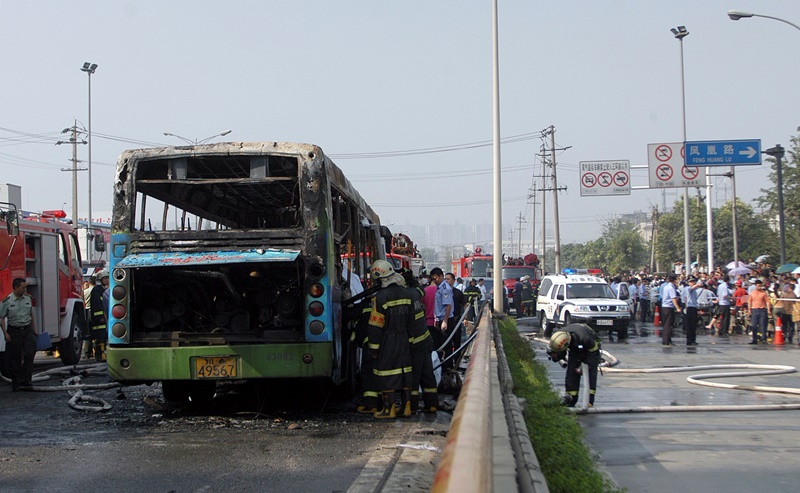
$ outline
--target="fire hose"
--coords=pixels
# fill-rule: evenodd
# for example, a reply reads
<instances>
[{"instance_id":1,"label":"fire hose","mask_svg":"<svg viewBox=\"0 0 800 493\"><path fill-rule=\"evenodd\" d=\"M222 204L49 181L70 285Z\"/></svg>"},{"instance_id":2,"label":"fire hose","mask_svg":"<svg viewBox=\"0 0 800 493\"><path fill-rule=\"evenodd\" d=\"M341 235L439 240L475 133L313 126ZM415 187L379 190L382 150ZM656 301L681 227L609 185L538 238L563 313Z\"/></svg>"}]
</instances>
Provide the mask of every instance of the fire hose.
<instances>
[{"instance_id":1,"label":"fire hose","mask_svg":"<svg viewBox=\"0 0 800 493\"><path fill-rule=\"evenodd\" d=\"M619 373L623 374L640 373L664 373L713 370L749 370L747 371L702 373L689 376L686 381L691 384L715 388L796 395L800 395L800 388L734 384L705 381L711 379L785 374L797 372L796 367L785 365L738 364L723 364L674 367L634 368L615 368L620 361L610 353L601 349L604 362L600 366L602 373ZM800 409L800 404L714 405L681 405L590 408L588 404L588 392L583 391L580 407L574 408L575 412L583 414L614 413L729 411L794 410ZM583 367L582 387L588 390L588 369ZM548 345L548 340L535 337L534 341Z\"/></svg>"},{"instance_id":2,"label":"fire hose","mask_svg":"<svg viewBox=\"0 0 800 493\"><path fill-rule=\"evenodd\" d=\"M94 363L96 364L78 365L55 368L35 374L32 379L33 382L41 382L50 380L51 376L69 376L60 386L50 385L32 386L31 390L37 392L51 392L66 391L70 395L69 406L74 409L84 411L105 411L111 409L111 404L101 398L85 394L83 390L102 390L119 387L119 383L111 382L96 384L90 384L82 383L82 378L93 376L107 376L106 363ZM2 377L4 381L10 383L10 379ZM91 405L81 404L82 403L91 403Z\"/></svg>"}]
</instances>

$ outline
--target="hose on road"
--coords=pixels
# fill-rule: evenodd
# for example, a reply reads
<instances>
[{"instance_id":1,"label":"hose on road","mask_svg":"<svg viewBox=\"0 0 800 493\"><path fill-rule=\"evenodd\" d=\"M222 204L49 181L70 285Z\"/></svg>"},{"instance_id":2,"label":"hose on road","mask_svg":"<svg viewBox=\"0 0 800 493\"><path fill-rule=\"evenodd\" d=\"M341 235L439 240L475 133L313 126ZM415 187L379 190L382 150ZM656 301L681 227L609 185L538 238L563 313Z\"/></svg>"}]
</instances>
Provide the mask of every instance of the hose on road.
<instances>
[{"instance_id":1,"label":"hose on road","mask_svg":"<svg viewBox=\"0 0 800 493\"><path fill-rule=\"evenodd\" d=\"M800 388L718 383L705 381L711 379L785 374L797 372L797 367L785 365L739 364L726 364L671 367L637 368L614 368L621 362L614 356L605 350L601 350L604 362L600 365L603 373L619 373L623 374L644 373L664 373L711 370L749 370L733 372L716 372L692 375L686 378L688 383L715 388L796 395L800 395ZM714 405L677 405L655 406L605 407L588 407L588 398L582 399L581 407L574 408L577 413L586 414L611 413L668 412L740 411L800 410L800 404ZM582 385L584 389L588 388L588 371L584 371ZM539 338L532 338L535 342L546 345L550 340Z\"/></svg>"},{"instance_id":2,"label":"hose on road","mask_svg":"<svg viewBox=\"0 0 800 493\"><path fill-rule=\"evenodd\" d=\"M54 368L33 375L32 382L37 383L47 381L53 376L67 376L60 386L52 385L41 385L31 386L31 390L37 392L56 392L67 391L70 396L69 404L71 408L83 411L105 411L111 409L111 404L101 398L85 394L84 391L93 390L104 390L121 386L116 382L111 382L96 384L86 384L81 382L82 378L93 376L107 377L107 366L105 362ZM90 403L94 405L84 405L79 402ZM10 383L9 379L2 377L4 381Z\"/></svg>"}]
</instances>

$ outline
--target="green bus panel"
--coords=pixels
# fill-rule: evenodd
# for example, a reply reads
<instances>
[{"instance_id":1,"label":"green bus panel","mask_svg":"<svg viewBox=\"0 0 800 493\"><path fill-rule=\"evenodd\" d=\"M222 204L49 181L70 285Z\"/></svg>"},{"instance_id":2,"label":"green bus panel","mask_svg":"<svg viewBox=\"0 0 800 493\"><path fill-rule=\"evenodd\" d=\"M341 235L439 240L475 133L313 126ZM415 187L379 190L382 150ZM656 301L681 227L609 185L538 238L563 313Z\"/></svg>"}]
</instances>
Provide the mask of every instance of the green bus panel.
<instances>
[{"instance_id":1,"label":"green bus panel","mask_svg":"<svg viewBox=\"0 0 800 493\"><path fill-rule=\"evenodd\" d=\"M151 381L207 379L215 380L236 379L331 377L332 371L332 343L301 343L223 346L190 346L159 348L108 347L107 354L109 376L116 382L147 382ZM235 367L235 374L224 368L220 374L211 364L224 360ZM312 363L304 363L303 355L311 355Z\"/></svg>"}]
</instances>

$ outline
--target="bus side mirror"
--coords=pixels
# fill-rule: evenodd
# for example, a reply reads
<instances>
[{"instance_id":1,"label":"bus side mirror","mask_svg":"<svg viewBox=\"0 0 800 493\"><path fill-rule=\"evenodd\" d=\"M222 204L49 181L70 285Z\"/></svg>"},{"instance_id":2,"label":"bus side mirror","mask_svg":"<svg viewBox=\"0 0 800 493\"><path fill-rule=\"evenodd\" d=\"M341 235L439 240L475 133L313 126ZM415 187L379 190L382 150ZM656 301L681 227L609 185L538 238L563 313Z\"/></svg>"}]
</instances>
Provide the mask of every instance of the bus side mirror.
<instances>
[{"instance_id":1,"label":"bus side mirror","mask_svg":"<svg viewBox=\"0 0 800 493\"><path fill-rule=\"evenodd\" d=\"M17 236L19 233L19 218L18 211L14 210L11 210L6 212L6 218L7 228L9 236Z\"/></svg>"},{"instance_id":2,"label":"bus side mirror","mask_svg":"<svg viewBox=\"0 0 800 493\"><path fill-rule=\"evenodd\" d=\"M104 252L105 250L105 245L104 236L102 232L99 232L94 235L94 250L98 252Z\"/></svg>"}]
</instances>

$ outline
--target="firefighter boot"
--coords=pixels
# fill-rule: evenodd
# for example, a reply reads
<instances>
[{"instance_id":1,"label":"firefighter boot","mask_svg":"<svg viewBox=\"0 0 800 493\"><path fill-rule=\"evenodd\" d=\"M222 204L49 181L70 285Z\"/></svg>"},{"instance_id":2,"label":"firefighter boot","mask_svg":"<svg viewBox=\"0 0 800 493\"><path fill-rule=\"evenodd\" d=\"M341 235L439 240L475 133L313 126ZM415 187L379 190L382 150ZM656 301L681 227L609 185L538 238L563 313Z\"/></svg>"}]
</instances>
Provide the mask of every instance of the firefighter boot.
<instances>
[{"instance_id":1,"label":"firefighter boot","mask_svg":"<svg viewBox=\"0 0 800 493\"><path fill-rule=\"evenodd\" d=\"M382 392L383 405L383 409L380 411L373 414L374 417L380 419L392 419L396 418L397 414L397 405L395 401L396 397L394 392Z\"/></svg>"},{"instance_id":2,"label":"firefighter boot","mask_svg":"<svg viewBox=\"0 0 800 493\"><path fill-rule=\"evenodd\" d=\"M95 349L95 360L99 362L106 362L106 347L105 343L97 342Z\"/></svg>"},{"instance_id":3,"label":"firefighter boot","mask_svg":"<svg viewBox=\"0 0 800 493\"><path fill-rule=\"evenodd\" d=\"M403 388L402 391L402 417L411 417L413 409L411 399L411 392L409 388Z\"/></svg>"},{"instance_id":4,"label":"firefighter boot","mask_svg":"<svg viewBox=\"0 0 800 493\"><path fill-rule=\"evenodd\" d=\"M94 355L92 341L87 339L83 343L83 348L87 359L90 359L94 357Z\"/></svg>"}]
</instances>

